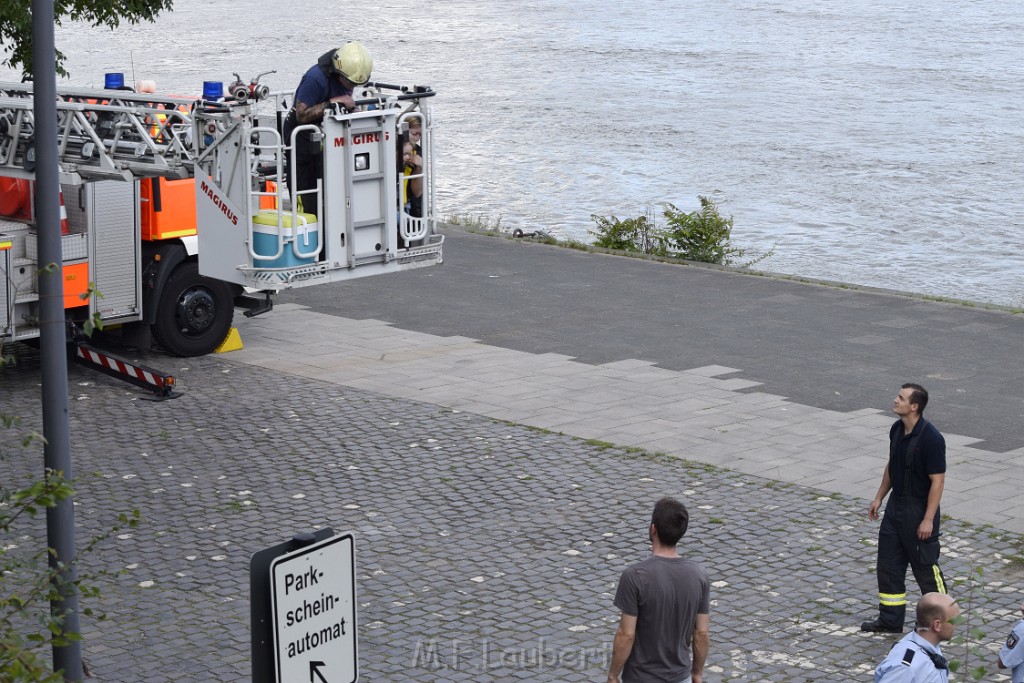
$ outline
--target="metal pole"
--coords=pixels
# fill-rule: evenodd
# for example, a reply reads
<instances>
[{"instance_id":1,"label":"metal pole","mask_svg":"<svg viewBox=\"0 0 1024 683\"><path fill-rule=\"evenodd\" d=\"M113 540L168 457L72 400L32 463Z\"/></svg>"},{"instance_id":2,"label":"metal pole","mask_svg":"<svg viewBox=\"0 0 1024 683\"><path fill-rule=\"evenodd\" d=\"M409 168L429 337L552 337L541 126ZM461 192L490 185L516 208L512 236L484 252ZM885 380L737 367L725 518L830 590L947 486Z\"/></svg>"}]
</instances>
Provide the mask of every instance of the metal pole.
<instances>
[{"instance_id":1,"label":"metal pole","mask_svg":"<svg viewBox=\"0 0 1024 683\"><path fill-rule=\"evenodd\" d=\"M54 0L32 0L32 46L36 161L35 182L36 225L38 236L39 265L56 264L57 268L50 272L39 272L39 280L43 426L45 439L44 458L46 474L59 471L68 481L73 477L70 448L66 336L64 324L62 256L60 230L54 15ZM51 551L49 560L59 591L59 596L51 601L51 615L61 620L64 633L80 633L75 563L75 527L73 501L70 497L47 509L47 541ZM83 672L80 642L76 640L62 646L53 646L54 671L62 671L66 681L83 681Z\"/></svg>"}]
</instances>

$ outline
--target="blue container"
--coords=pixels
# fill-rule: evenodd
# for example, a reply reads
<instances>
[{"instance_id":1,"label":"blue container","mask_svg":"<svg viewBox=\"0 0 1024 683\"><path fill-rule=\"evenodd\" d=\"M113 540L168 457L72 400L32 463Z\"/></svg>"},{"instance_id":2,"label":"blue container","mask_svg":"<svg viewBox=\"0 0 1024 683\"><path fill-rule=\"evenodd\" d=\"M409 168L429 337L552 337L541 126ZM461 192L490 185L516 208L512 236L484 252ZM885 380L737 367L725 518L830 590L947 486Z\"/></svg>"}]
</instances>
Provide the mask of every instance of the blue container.
<instances>
[{"instance_id":1,"label":"blue container","mask_svg":"<svg viewBox=\"0 0 1024 683\"><path fill-rule=\"evenodd\" d=\"M124 88L124 77L123 73L106 73L105 75L104 88L108 90L118 90Z\"/></svg>"},{"instance_id":2,"label":"blue container","mask_svg":"<svg viewBox=\"0 0 1024 683\"><path fill-rule=\"evenodd\" d=\"M223 98L223 82L204 81L203 86L203 99L207 101L217 101Z\"/></svg>"},{"instance_id":3,"label":"blue container","mask_svg":"<svg viewBox=\"0 0 1024 683\"><path fill-rule=\"evenodd\" d=\"M315 259L313 254L319 245L316 215L302 213L298 214L300 224L297 229L292 227L292 215L288 212L282 212L281 217L282 226L280 232L284 243L282 255L272 258L278 249L279 242L278 221L278 212L274 210L264 210L253 216L253 251L264 258L253 258L254 267L273 268L294 267L313 263ZM295 253L296 245L299 252L310 256L300 256Z\"/></svg>"}]
</instances>

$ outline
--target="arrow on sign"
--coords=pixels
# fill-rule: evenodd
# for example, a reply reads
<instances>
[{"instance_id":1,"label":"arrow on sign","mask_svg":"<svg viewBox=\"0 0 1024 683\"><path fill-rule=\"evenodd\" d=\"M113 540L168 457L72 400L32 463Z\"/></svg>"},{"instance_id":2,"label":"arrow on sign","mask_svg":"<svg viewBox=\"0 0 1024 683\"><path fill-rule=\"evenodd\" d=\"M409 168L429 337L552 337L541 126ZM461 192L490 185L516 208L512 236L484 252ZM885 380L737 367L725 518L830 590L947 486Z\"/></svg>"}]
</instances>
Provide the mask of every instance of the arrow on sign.
<instances>
[{"instance_id":1,"label":"arrow on sign","mask_svg":"<svg viewBox=\"0 0 1024 683\"><path fill-rule=\"evenodd\" d=\"M319 670L319 667L324 666L324 661L310 661L310 683L315 683L314 675L320 679L324 683L328 683L326 679L323 675Z\"/></svg>"}]
</instances>

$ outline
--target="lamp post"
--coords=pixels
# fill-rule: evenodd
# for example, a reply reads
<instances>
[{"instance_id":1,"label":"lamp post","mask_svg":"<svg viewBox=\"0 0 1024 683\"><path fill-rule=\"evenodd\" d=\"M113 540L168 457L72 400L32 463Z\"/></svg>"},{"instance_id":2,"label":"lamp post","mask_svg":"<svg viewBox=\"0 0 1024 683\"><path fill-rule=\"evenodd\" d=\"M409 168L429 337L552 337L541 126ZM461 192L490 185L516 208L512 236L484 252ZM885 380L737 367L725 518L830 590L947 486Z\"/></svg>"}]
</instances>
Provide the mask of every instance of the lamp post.
<instances>
[{"instance_id":1,"label":"lamp post","mask_svg":"<svg viewBox=\"0 0 1024 683\"><path fill-rule=\"evenodd\" d=\"M32 51L35 134L35 185L36 227L38 234L38 262L44 266L39 275L40 334L41 356L45 477L58 473L70 481L73 477L70 450L66 333L64 324L63 281L59 204L59 184L56 95L56 74L53 0L32 0ZM47 539L50 565L58 591L51 603L51 615L61 621L63 633L80 632L76 578L75 526L73 500L69 497L47 509ZM80 641L74 640L53 646L54 671L62 671L66 681L78 682L84 680ZM46 264L57 264L53 269L45 268Z\"/></svg>"}]
</instances>

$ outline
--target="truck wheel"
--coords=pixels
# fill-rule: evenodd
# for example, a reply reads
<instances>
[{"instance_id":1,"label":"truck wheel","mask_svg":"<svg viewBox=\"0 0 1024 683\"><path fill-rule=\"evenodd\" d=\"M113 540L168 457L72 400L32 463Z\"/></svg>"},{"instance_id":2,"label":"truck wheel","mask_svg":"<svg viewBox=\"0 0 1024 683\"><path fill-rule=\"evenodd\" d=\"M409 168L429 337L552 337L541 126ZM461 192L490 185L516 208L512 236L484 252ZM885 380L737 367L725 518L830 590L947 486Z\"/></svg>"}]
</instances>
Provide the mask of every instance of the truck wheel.
<instances>
[{"instance_id":1,"label":"truck wheel","mask_svg":"<svg viewBox=\"0 0 1024 683\"><path fill-rule=\"evenodd\" d=\"M158 301L155 321L151 328L157 341L169 354L185 357L205 355L217 348L226 337L230 329L234 313L233 298L230 286L226 283L199 275L197 262L187 261L177 266L168 278Z\"/></svg>"}]
</instances>

